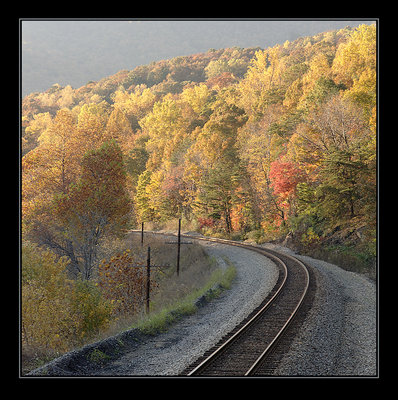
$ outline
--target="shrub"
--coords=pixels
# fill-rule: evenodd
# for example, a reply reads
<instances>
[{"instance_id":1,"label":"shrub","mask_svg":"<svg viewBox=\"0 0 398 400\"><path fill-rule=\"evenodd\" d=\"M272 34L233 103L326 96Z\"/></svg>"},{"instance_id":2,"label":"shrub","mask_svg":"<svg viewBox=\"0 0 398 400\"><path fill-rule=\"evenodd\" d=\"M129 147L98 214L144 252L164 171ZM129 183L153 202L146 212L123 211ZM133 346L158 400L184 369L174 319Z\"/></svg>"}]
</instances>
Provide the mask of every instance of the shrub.
<instances>
[{"instance_id":1,"label":"shrub","mask_svg":"<svg viewBox=\"0 0 398 400\"><path fill-rule=\"evenodd\" d=\"M133 314L140 310L143 305L145 299L146 275L146 271L145 264L139 263L130 255L130 251L128 250L111 257L109 261L103 261L99 267L99 284L102 292L105 297L114 304L114 314ZM158 286L152 274L151 281L151 290ZM135 267L132 265L142 265L142 267Z\"/></svg>"},{"instance_id":2,"label":"shrub","mask_svg":"<svg viewBox=\"0 0 398 400\"><path fill-rule=\"evenodd\" d=\"M83 341L92 338L93 336L109 326L113 309L113 305L103 297L97 285L89 281L76 281L71 296L71 313L76 317L77 331L77 338Z\"/></svg>"},{"instance_id":3,"label":"shrub","mask_svg":"<svg viewBox=\"0 0 398 400\"><path fill-rule=\"evenodd\" d=\"M22 303L22 355L46 357L68 351L74 346L83 343L108 326L112 310L110 303L103 298L98 288L92 282L84 281L75 281L68 279L66 271L69 261L64 257L58 258L52 251L43 249L29 242L24 242L22 248L22 291L21 295Z\"/></svg>"},{"instance_id":4,"label":"shrub","mask_svg":"<svg viewBox=\"0 0 398 400\"><path fill-rule=\"evenodd\" d=\"M200 223L199 228L202 229L205 227L210 227L210 228L214 226L215 225L215 221L211 218L203 218L199 217L198 219L199 225Z\"/></svg>"},{"instance_id":5,"label":"shrub","mask_svg":"<svg viewBox=\"0 0 398 400\"><path fill-rule=\"evenodd\" d=\"M74 282L68 280L65 272L68 262L65 258L56 258L55 254L48 250L42 250L30 243L24 243L22 249L22 344L23 348L52 350L57 351L66 351L77 328L76 322L70 312L70 302L69 295Z\"/></svg>"}]
</instances>

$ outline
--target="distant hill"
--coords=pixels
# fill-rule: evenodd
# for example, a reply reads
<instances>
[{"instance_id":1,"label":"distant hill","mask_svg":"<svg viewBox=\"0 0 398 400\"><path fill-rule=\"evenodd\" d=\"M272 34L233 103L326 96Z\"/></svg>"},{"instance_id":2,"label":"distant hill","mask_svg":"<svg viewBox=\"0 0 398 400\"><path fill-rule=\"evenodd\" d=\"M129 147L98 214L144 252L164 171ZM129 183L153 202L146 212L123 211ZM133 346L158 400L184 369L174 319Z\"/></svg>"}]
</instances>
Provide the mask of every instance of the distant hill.
<instances>
[{"instance_id":1,"label":"distant hill","mask_svg":"<svg viewBox=\"0 0 398 400\"><path fill-rule=\"evenodd\" d=\"M74 259L78 271L85 258L83 240L92 237L85 232L101 232L87 225L106 222L110 212L117 212L119 203L112 203L120 196L107 191L124 184L132 205L130 214L126 203L122 203L120 223L136 226L143 221L162 223L181 217L205 234L254 240L258 243L278 240L308 254L324 254L361 270L366 269L371 275L376 265L377 163L377 27L363 24L356 28L345 28L287 41L265 49L234 47L178 56L125 69L78 87L55 84L45 91L28 94L22 100L22 215L27 239Z\"/></svg>"},{"instance_id":2,"label":"distant hill","mask_svg":"<svg viewBox=\"0 0 398 400\"><path fill-rule=\"evenodd\" d=\"M72 108L77 105L81 106L86 103L99 103L104 101L108 104L113 104L116 91L120 89L128 93L132 93L138 89L139 93L144 88L150 88L159 99L167 93L178 94L185 88L204 82L210 87L217 85L222 87L233 83L242 78L246 72L251 59L260 48L241 48L235 47L198 53L188 56L175 57L169 60L162 60L138 66L131 70L121 70L114 74L104 77L98 81L91 81L75 90L70 85L62 86L56 83L44 92L34 92L24 96L22 103L22 112L24 119L24 124L31 120L35 114L49 112L53 117L59 109L63 107Z\"/></svg>"},{"instance_id":3,"label":"distant hill","mask_svg":"<svg viewBox=\"0 0 398 400\"><path fill-rule=\"evenodd\" d=\"M232 47L259 47L264 48L303 36L312 35L329 30L339 29L348 26L354 27L365 21L220 21L147 21L22 21L22 96L32 92L48 90L55 82L63 86L70 85L74 88L78 88L90 81L95 81L124 69L131 70L140 65L171 58L205 52L211 49L218 49Z\"/></svg>"}]
</instances>

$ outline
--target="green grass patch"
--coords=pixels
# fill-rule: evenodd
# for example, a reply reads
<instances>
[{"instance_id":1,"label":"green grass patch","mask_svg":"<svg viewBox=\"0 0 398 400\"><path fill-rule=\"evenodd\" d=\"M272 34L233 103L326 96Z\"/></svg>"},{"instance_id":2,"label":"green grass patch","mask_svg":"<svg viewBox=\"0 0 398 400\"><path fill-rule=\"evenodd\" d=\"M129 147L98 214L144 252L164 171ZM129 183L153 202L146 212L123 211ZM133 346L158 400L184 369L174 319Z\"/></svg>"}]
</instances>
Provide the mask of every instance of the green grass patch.
<instances>
[{"instance_id":1,"label":"green grass patch","mask_svg":"<svg viewBox=\"0 0 398 400\"><path fill-rule=\"evenodd\" d=\"M110 358L111 357L98 349L94 349L89 355L88 358L90 361L96 364L103 364L107 362Z\"/></svg>"},{"instance_id":2,"label":"green grass patch","mask_svg":"<svg viewBox=\"0 0 398 400\"><path fill-rule=\"evenodd\" d=\"M363 274L371 279L376 280L376 257L368 252L358 248L352 244L351 246L345 245L331 245L323 247L319 246L308 251L302 251L302 253L311 257L329 262L349 271Z\"/></svg>"},{"instance_id":3,"label":"green grass patch","mask_svg":"<svg viewBox=\"0 0 398 400\"><path fill-rule=\"evenodd\" d=\"M223 290L229 289L236 274L236 268L230 261L225 258L224 259L228 266L225 270L219 268L214 271L205 285L201 288L193 291L181 299L177 300L169 306L164 308L159 311L151 313L139 321L130 328L137 328L146 334L154 335L158 333L166 331L170 326L184 316L194 314L197 309L195 303L198 298L205 295L207 301L208 301L219 296Z\"/></svg>"}]
</instances>

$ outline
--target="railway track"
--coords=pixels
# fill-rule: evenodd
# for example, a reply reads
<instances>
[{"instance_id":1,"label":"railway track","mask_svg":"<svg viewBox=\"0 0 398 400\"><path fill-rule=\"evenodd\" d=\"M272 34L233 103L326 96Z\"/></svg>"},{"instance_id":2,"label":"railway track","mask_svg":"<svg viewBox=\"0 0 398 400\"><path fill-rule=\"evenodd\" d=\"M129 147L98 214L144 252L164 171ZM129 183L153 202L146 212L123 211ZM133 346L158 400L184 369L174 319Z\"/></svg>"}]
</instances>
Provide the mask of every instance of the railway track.
<instances>
[{"instance_id":1,"label":"railway track","mask_svg":"<svg viewBox=\"0 0 398 400\"><path fill-rule=\"evenodd\" d=\"M303 262L289 255L248 245L222 239L204 238L199 238L195 236L183 235L189 239L212 241L250 249L272 259L279 268L279 278L273 289L259 306L243 321L224 337L212 348L207 351L197 360L183 371L179 375L188 376L269 376L273 374L278 362L294 336L295 330L293 323L296 319L296 327L305 318L305 311L309 309L314 290L312 274Z\"/></svg>"}]
</instances>

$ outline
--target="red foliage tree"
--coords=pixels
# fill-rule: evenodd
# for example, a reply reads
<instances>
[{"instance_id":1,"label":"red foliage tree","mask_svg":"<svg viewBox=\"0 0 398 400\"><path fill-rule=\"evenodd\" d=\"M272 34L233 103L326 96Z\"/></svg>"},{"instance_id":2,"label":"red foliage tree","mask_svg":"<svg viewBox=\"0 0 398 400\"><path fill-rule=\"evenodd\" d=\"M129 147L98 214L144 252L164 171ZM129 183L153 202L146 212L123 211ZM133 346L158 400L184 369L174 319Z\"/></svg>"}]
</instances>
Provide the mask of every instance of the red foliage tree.
<instances>
[{"instance_id":1,"label":"red foliage tree","mask_svg":"<svg viewBox=\"0 0 398 400\"><path fill-rule=\"evenodd\" d=\"M278 159L271 163L269 176L273 190L274 195L278 196L284 199L286 199L294 195L297 184L301 182L305 181L305 175L300 169L297 164L290 161L285 161L282 159Z\"/></svg>"}]
</instances>

